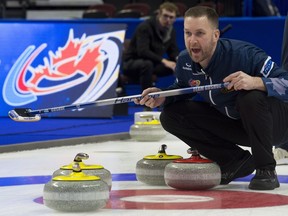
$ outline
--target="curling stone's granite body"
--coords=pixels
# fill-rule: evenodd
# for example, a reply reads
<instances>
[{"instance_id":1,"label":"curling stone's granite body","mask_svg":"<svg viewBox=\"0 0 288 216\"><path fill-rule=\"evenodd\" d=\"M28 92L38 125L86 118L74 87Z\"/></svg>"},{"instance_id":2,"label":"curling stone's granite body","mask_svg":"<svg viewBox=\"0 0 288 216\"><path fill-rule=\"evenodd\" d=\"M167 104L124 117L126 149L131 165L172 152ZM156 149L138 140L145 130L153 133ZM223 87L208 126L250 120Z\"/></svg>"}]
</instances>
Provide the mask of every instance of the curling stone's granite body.
<instances>
[{"instance_id":1,"label":"curling stone's granite body","mask_svg":"<svg viewBox=\"0 0 288 216\"><path fill-rule=\"evenodd\" d=\"M73 166L77 163L84 174L93 176L97 176L101 178L100 179L107 183L109 187L109 190L111 190L112 184L112 177L111 172L100 165L88 165L82 162L82 160L90 158L89 157L89 155L85 153L78 153L75 157L73 162L68 165L65 165L63 166L59 169L55 171L52 175L52 177L59 176L65 176L70 175L73 171Z\"/></svg>"},{"instance_id":2,"label":"curling stone's granite body","mask_svg":"<svg viewBox=\"0 0 288 216\"><path fill-rule=\"evenodd\" d=\"M220 184L221 178L221 174L220 167L215 163L210 160L202 158L198 155L192 155L192 157L188 159L184 159L176 160L172 163L169 164L165 167L164 174L165 183L169 186L177 189L194 190L203 190L212 188Z\"/></svg>"},{"instance_id":3,"label":"curling stone's granite body","mask_svg":"<svg viewBox=\"0 0 288 216\"><path fill-rule=\"evenodd\" d=\"M52 180L45 184L44 188L43 199L44 205L52 209L65 212L82 212L93 211L105 207L109 199L109 189L108 185L97 176L88 176L81 172L77 171L78 172L73 171L69 176L55 176Z\"/></svg>"},{"instance_id":4,"label":"curling stone's granite body","mask_svg":"<svg viewBox=\"0 0 288 216\"><path fill-rule=\"evenodd\" d=\"M160 112L154 112L150 111L152 112L136 112L134 115L134 123L130 128L129 133L131 138L137 141L158 141L164 138L167 134L167 133L163 128L159 120L159 118Z\"/></svg>"},{"instance_id":5,"label":"curling stone's granite body","mask_svg":"<svg viewBox=\"0 0 288 216\"><path fill-rule=\"evenodd\" d=\"M162 145L162 149L155 155L149 155L138 161L136 165L136 176L137 180L147 184L150 185L166 185L164 178L164 172L166 165L172 162L177 159L181 159L183 157L176 155L168 155L165 153L165 149L164 149L166 145Z\"/></svg>"}]
</instances>

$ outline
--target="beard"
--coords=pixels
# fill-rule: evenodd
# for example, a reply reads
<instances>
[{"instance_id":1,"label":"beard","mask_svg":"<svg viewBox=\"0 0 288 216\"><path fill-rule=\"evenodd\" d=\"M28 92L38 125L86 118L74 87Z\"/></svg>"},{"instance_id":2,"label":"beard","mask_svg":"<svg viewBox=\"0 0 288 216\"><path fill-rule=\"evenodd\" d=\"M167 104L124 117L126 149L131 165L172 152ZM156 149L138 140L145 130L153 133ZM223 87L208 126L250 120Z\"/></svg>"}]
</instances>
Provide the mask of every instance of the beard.
<instances>
[{"instance_id":1,"label":"beard","mask_svg":"<svg viewBox=\"0 0 288 216\"><path fill-rule=\"evenodd\" d=\"M210 61L211 58L213 54L215 49L216 43L211 40L203 49L203 47L191 48L187 49L190 56L192 60L196 63L200 63L206 61Z\"/></svg>"}]
</instances>

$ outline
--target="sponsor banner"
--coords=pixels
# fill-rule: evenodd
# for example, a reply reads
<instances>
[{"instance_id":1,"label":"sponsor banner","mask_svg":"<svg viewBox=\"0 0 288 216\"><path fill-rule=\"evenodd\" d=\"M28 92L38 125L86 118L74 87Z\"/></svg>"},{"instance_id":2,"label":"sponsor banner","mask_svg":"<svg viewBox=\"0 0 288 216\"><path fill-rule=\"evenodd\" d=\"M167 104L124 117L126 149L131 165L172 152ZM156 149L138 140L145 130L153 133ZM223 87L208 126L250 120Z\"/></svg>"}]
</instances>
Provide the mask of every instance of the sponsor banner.
<instances>
[{"instance_id":1,"label":"sponsor banner","mask_svg":"<svg viewBox=\"0 0 288 216\"><path fill-rule=\"evenodd\" d=\"M114 97L116 97L116 89L125 34L126 25L122 24L101 24L92 22L62 21L29 21L27 22L6 22L0 23L0 27L2 31L0 38L0 78L1 96L0 101L1 105L0 116L7 116L8 111L15 108L23 108L40 109L59 106L89 102ZM111 117L113 114L113 105L102 107L93 107L84 109L50 113L44 115L51 117Z\"/></svg>"}]
</instances>

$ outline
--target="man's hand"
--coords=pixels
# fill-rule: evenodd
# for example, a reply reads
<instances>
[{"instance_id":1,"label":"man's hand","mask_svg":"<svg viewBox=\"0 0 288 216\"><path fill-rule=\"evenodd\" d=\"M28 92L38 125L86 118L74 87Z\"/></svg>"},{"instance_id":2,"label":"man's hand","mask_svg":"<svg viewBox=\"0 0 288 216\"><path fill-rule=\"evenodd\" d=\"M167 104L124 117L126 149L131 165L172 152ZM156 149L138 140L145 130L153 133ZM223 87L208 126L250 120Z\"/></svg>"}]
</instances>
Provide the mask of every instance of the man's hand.
<instances>
[{"instance_id":1,"label":"man's hand","mask_svg":"<svg viewBox=\"0 0 288 216\"><path fill-rule=\"evenodd\" d=\"M230 82L228 86L227 87L229 90L233 88L235 89L233 90L253 90L253 89L257 90L266 91L265 85L260 77L253 77L247 74L242 71L238 71L236 72L231 74L225 78L224 78L223 82Z\"/></svg>"},{"instance_id":2,"label":"man's hand","mask_svg":"<svg viewBox=\"0 0 288 216\"><path fill-rule=\"evenodd\" d=\"M142 97L144 97L140 100L135 99L134 102L135 104L146 105L147 107L154 108L161 105L165 101L165 97L157 98L150 98L149 99L148 94L153 92L157 92L161 91L161 89L153 87L151 88L149 88L145 89L142 93Z\"/></svg>"},{"instance_id":3,"label":"man's hand","mask_svg":"<svg viewBox=\"0 0 288 216\"><path fill-rule=\"evenodd\" d=\"M161 62L167 67L173 70L174 71L176 66L176 62L168 60L163 58Z\"/></svg>"}]
</instances>

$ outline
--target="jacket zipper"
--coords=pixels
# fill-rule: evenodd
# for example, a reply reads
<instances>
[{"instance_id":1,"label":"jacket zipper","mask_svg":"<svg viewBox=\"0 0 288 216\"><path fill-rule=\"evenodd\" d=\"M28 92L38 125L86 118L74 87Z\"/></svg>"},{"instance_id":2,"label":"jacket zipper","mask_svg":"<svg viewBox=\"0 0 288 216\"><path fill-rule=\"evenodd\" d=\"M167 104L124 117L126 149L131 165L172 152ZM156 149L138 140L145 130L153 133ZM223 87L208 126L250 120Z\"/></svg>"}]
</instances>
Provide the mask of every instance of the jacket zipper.
<instances>
[{"instance_id":1,"label":"jacket zipper","mask_svg":"<svg viewBox=\"0 0 288 216\"><path fill-rule=\"evenodd\" d=\"M226 114L229 118L237 120L237 118L230 116L229 111L228 113L228 109L225 105L224 107L225 111Z\"/></svg>"},{"instance_id":2,"label":"jacket zipper","mask_svg":"<svg viewBox=\"0 0 288 216\"><path fill-rule=\"evenodd\" d=\"M201 71L205 76L205 80L209 79L209 83L212 84L213 84L212 79L212 78L207 75L203 69L201 69ZM216 104L213 99L212 96L212 92L210 89L208 93L209 94L209 98L210 102L214 105L216 105ZM237 119L237 118L230 116L227 106L224 106L225 112L227 116L228 117L232 119Z\"/></svg>"},{"instance_id":3,"label":"jacket zipper","mask_svg":"<svg viewBox=\"0 0 288 216\"><path fill-rule=\"evenodd\" d=\"M209 79L210 86L212 83L213 85L212 78L207 75L203 69L201 69L201 71L205 76L205 80ZM208 92L210 101L213 105L217 105L216 104L213 99L212 96L212 92L210 89Z\"/></svg>"}]
</instances>

